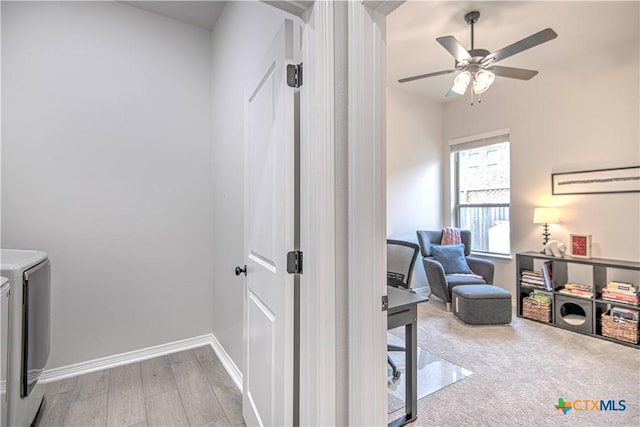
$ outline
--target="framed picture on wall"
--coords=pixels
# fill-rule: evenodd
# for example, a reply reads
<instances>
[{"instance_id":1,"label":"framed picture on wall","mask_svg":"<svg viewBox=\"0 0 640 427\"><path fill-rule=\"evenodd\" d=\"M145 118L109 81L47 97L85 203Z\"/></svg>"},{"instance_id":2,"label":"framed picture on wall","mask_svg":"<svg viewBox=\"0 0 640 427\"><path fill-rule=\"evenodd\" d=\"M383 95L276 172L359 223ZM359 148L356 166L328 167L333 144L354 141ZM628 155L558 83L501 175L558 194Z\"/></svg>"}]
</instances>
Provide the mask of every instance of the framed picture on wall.
<instances>
[{"instance_id":1,"label":"framed picture on wall","mask_svg":"<svg viewBox=\"0 0 640 427\"><path fill-rule=\"evenodd\" d=\"M571 256L575 257L584 258L591 258L591 235L587 234L570 234L570 250Z\"/></svg>"},{"instance_id":2,"label":"framed picture on wall","mask_svg":"<svg viewBox=\"0 0 640 427\"><path fill-rule=\"evenodd\" d=\"M592 194L617 193L640 192L640 166L633 166L629 167L558 173L552 173L552 195L559 195Z\"/></svg>"}]
</instances>

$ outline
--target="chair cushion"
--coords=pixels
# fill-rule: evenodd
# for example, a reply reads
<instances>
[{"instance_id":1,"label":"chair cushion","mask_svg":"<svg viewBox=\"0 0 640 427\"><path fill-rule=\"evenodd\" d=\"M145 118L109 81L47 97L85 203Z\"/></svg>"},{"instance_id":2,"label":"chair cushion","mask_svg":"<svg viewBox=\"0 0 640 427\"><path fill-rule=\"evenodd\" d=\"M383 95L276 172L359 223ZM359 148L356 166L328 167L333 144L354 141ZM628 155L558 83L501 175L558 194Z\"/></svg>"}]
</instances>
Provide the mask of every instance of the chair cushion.
<instances>
[{"instance_id":1,"label":"chair cushion","mask_svg":"<svg viewBox=\"0 0 640 427\"><path fill-rule=\"evenodd\" d=\"M487 284L485 280L481 276L475 275L446 275L445 279L449 288L459 285L480 284Z\"/></svg>"},{"instance_id":2,"label":"chair cushion","mask_svg":"<svg viewBox=\"0 0 640 427\"><path fill-rule=\"evenodd\" d=\"M446 275L453 274L473 274L466 261L464 250L464 244L459 244L455 245L432 245L431 248L432 253L435 260L441 263Z\"/></svg>"},{"instance_id":3,"label":"chair cushion","mask_svg":"<svg viewBox=\"0 0 640 427\"><path fill-rule=\"evenodd\" d=\"M453 289L459 286L469 285L478 286L487 285L486 281L480 276L472 275L448 275L445 276L448 292L449 290L449 295L452 295Z\"/></svg>"},{"instance_id":4,"label":"chair cushion","mask_svg":"<svg viewBox=\"0 0 640 427\"><path fill-rule=\"evenodd\" d=\"M511 295L509 292L497 286L487 284L487 285L464 286L464 285L456 287L453 292L467 299L510 299Z\"/></svg>"}]
</instances>

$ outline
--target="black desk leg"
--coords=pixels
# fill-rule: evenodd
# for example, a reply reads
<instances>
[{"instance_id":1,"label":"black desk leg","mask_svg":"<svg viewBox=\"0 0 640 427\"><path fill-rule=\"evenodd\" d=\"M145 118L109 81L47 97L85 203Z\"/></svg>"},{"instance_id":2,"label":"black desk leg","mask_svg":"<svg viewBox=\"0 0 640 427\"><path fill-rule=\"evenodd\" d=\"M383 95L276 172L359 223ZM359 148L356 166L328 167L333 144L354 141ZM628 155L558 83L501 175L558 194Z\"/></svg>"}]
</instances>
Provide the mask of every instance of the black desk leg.
<instances>
[{"instance_id":1,"label":"black desk leg","mask_svg":"<svg viewBox=\"0 0 640 427\"><path fill-rule=\"evenodd\" d=\"M416 419L417 413L417 331L416 318L414 317L413 321L405 326L405 334L406 340L405 345L406 363L405 361L406 373L405 377L406 381L405 399L406 411L406 419L408 423ZM416 316L415 311L412 315Z\"/></svg>"}]
</instances>

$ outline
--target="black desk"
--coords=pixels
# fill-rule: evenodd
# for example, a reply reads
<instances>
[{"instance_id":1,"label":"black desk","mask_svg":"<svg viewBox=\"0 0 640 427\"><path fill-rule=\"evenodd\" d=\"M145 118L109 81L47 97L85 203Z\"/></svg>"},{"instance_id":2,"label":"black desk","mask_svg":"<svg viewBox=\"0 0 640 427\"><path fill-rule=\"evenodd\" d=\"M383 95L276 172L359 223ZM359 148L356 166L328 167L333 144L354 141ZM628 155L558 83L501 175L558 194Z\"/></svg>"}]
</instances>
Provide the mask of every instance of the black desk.
<instances>
[{"instance_id":1,"label":"black desk","mask_svg":"<svg viewBox=\"0 0 640 427\"><path fill-rule=\"evenodd\" d=\"M405 365L406 369L405 376L405 408L406 414L389 423L390 427L401 426L416 419L417 411L417 368L416 364L417 354L417 304L428 300L427 297L417 295L409 291L403 290L388 286L388 330L405 325Z\"/></svg>"}]
</instances>

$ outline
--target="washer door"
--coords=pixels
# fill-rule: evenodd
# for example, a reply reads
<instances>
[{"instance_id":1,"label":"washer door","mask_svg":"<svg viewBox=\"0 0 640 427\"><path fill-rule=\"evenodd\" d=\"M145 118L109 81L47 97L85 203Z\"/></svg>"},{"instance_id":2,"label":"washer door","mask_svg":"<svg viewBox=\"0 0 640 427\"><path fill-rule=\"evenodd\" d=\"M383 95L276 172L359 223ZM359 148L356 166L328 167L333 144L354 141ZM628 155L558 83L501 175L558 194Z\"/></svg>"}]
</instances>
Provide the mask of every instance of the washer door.
<instances>
[{"instance_id":1,"label":"washer door","mask_svg":"<svg viewBox=\"0 0 640 427\"><path fill-rule=\"evenodd\" d=\"M9 326L9 316L8 314L10 285L2 283L0 294L0 379L0 427L7 427L7 366ZM2 277L2 281L6 280Z\"/></svg>"},{"instance_id":2,"label":"washer door","mask_svg":"<svg viewBox=\"0 0 640 427\"><path fill-rule=\"evenodd\" d=\"M23 285L23 353L21 387L21 397L27 397L36 384L48 360L50 351L50 260L45 261L25 271Z\"/></svg>"}]
</instances>

